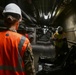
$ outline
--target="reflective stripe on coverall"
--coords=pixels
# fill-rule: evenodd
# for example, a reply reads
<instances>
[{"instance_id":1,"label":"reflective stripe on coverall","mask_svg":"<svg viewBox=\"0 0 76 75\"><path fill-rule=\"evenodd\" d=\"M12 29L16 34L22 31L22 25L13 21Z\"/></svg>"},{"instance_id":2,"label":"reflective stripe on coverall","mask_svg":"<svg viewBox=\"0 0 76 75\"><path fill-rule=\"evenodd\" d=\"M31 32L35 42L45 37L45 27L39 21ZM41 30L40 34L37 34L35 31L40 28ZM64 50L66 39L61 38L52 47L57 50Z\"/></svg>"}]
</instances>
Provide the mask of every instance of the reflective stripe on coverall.
<instances>
[{"instance_id":1,"label":"reflective stripe on coverall","mask_svg":"<svg viewBox=\"0 0 76 75\"><path fill-rule=\"evenodd\" d=\"M24 69L24 64L22 58L25 51L28 43L29 43L29 41L26 37L26 40L25 37L17 33L10 31L3 31L5 32L0 32L0 75L26 75L26 73Z\"/></svg>"}]
</instances>

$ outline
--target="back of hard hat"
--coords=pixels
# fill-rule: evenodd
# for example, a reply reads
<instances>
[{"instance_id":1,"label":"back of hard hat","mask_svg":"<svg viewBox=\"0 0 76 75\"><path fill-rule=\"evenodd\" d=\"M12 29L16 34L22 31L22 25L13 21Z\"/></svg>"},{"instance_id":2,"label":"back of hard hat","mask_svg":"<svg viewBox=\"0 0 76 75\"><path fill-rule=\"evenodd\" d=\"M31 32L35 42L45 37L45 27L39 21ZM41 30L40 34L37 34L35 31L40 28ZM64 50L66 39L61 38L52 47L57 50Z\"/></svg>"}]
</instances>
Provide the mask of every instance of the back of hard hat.
<instances>
[{"instance_id":1,"label":"back of hard hat","mask_svg":"<svg viewBox=\"0 0 76 75\"><path fill-rule=\"evenodd\" d=\"M59 34L62 34L63 30L63 27L62 26L58 26L58 28L57 29Z\"/></svg>"},{"instance_id":2,"label":"back of hard hat","mask_svg":"<svg viewBox=\"0 0 76 75\"><path fill-rule=\"evenodd\" d=\"M15 4L15 3L11 3L7 5L3 11L3 15L5 13L14 13L19 15L22 16L21 14L21 10L18 5Z\"/></svg>"}]
</instances>

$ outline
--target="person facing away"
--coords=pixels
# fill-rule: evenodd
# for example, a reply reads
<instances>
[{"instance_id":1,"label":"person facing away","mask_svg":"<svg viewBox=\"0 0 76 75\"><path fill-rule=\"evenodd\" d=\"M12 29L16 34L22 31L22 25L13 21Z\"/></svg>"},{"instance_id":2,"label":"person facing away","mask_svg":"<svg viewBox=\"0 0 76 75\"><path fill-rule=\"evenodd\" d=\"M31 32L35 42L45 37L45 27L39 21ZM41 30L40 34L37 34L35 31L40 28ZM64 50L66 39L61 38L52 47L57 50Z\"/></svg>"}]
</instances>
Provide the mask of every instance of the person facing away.
<instances>
[{"instance_id":1,"label":"person facing away","mask_svg":"<svg viewBox=\"0 0 76 75\"><path fill-rule=\"evenodd\" d=\"M29 39L29 36L26 30L26 27L23 25L19 25L17 32L26 37Z\"/></svg>"},{"instance_id":2,"label":"person facing away","mask_svg":"<svg viewBox=\"0 0 76 75\"><path fill-rule=\"evenodd\" d=\"M56 56L57 58L58 54L62 54L66 51L67 45L67 41L65 32L63 31L63 27L59 26L58 26L56 31L52 37L54 39L54 43L56 51Z\"/></svg>"},{"instance_id":3,"label":"person facing away","mask_svg":"<svg viewBox=\"0 0 76 75\"><path fill-rule=\"evenodd\" d=\"M6 6L3 11L4 21L4 23L7 28L7 29L0 32L0 75L33 75L35 74L34 63L34 59L33 55L32 48L28 39L25 37L21 35L16 32L18 28L20 22L22 18L21 11L21 10L18 5L17 5L14 3L10 3L7 5Z\"/></svg>"},{"instance_id":4,"label":"person facing away","mask_svg":"<svg viewBox=\"0 0 76 75\"><path fill-rule=\"evenodd\" d=\"M34 39L32 34L31 36L27 31L27 29L23 26L25 25L19 25L18 32L19 33L28 38L31 44L33 40Z\"/></svg>"}]
</instances>

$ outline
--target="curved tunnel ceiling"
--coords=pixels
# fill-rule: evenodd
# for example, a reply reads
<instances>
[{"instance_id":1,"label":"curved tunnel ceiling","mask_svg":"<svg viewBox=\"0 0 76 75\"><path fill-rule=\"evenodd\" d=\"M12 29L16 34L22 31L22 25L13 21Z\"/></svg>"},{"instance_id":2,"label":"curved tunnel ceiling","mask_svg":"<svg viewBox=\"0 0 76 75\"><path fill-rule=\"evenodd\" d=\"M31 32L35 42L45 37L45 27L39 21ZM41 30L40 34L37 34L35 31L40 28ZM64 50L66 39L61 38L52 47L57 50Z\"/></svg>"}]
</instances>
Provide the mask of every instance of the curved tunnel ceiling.
<instances>
[{"instance_id":1,"label":"curved tunnel ceiling","mask_svg":"<svg viewBox=\"0 0 76 75\"><path fill-rule=\"evenodd\" d=\"M51 25L54 21L60 14L65 8L67 5L71 3L71 0L26 0L29 4L30 5L29 9L31 10L29 14L28 12L29 15L33 17L36 21L38 25L42 26L47 25ZM30 9L30 7L31 7L31 8Z\"/></svg>"},{"instance_id":2,"label":"curved tunnel ceiling","mask_svg":"<svg viewBox=\"0 0 76 75\"><path fill-rule=\"evenodd\" d=\"M5 7L5 5L11 2L13 2L17 4L21 7L23 15L24 20L25 18L26 24L31 25L41 25L39 26L50 25L54 23L54 22L57 18L64 10L67 6L68 5L72 2L76 2L75 0L0 0L0 5L1 7ZM69 7L68 11L70 9Z\"/></svg>"}]
</instances>

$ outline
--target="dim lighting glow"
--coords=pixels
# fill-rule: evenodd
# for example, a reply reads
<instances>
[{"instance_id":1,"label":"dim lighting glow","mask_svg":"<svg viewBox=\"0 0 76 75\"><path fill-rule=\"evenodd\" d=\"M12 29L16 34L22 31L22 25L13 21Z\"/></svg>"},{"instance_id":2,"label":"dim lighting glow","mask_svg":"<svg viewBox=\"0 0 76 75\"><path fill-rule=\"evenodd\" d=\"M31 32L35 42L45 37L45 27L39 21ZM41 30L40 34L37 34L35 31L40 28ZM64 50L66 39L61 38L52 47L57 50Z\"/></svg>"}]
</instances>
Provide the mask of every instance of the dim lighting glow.
<instances>
[{"instance_id":1,"label":"dim lighting glow","mask_svg":"<svg viewBox=\"0 0 76 75\"><path fill-rule=\"evenodd\" d=\"M44 15L44 19L48 19L48 15Z\"/></svg>"},{"instance_id":2,"label":"dim lighting glow","mask_svg":"<svg viewBox=\"0 0 76 75\"><path fill-rule=\"evenodd\" d=\"M58 7L56 7L52 15L52 16L56 16L55 15L57 8Z\"/></svg>"},{"instance_id":3,"label":"dim lighting glow","mask_svg":"<svg viewBox=\"0 0 76 75\"><path fill-rule=\"evenodd\" d=\"M56 15L57 17L60 13L60 10L59 10Z\"/></svg>"},{"instance_id":4,"label":"dim lighting glow","mask_svg":"<svg viewBox=\"0 0 76 75\"><path fill-rule=\"evenodd\" d=\"M51 17L51 13L49 11L48 15L50 19Z\"/></svg>"},{"instance_id":5,"label":"dim lighting glow","mask_svg":"<svg viewBox=\"0 0 76 75\"><path fill-rule=\"evenodd\" d=\"M54 16L56 12L54 11L52 15L53 16Z\"/></svg>"}]
</instances>

